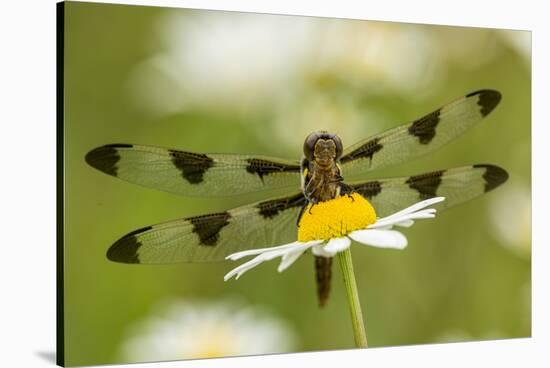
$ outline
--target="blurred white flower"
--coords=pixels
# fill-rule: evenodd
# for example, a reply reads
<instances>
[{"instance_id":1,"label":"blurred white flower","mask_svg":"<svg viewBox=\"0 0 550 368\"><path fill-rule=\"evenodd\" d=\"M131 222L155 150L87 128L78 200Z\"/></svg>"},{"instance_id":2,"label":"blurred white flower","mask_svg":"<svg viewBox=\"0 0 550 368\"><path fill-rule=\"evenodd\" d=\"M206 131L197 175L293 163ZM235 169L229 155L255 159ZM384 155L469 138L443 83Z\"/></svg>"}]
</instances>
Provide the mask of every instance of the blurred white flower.
<instances>
[{"instance_id":1,"label":"blurred white flower","mask_svg":"<svg viewBox=\"0 0 550 368\"><path fill-rule=\"evenodd\" d=\"M214 11L179 11L170 13L160 20L160 36L164 51L152 57L136 70L132 87L140 100L154 109L155 96L158 92L167 97L173 106L156 106L166 109L165 113L184 110L190 107L225 108L240 108L244 106L263 107L273 98L277 90L291 88L297 78L296 74L306 54L310 48L306 46L314 31L312 27L315 18ZM170 80L169 85L164 82Z\"/></svg>"},{"instance_id":2,"label":"blurred white flower","mask_svg":"<svg viewBox=\"0 0 550 368\"><path fill-rule=\"evenodd\" d=\"M426 95L428 89L433 90L438 83L442 83L440 73L444 72L438 52L438 47L430 33L430 29L425 26L409 24L370 22L364 22L361 32L350 32L342 37L355 37L355 43L360 46L355 55L350 55L358 60L355 63L359 73L364 75L368 84L374 89L377 85L383 90L389 90L394 93L402 93L403 95L417 97Z\"/></svg>"},{"instance_id":3,"label":"blurred white flower","mask_svg":"<svg viewBox=\"0 0 550 368\"><path fill-rule=\"evenodd\" d=\"M528 67L532 66L531 65L531 48L532 50L531 31L506 30L502 30L502 34L507 42L522 56L524 60Z\"/></svg>"},{"instance_id":4,"label":"blurred white flower","mask_svg":"<svg viewBox=\"0 0 550 368\"><path fill-rule=\"evenodd\" d=\"M526 185L516 184L503 187L499 196L494 197L490 205L490 214L495 236L499 238L500 243L519 256L530 258L531 252L531 194L529 189Z\"/></svg>"},{"instance_id":5,"label":"blurred white flower","mask_svg":"<svg viewBox=\"0 0 550 368\"><path fill-rule=\"evenodd\" d=\"M455 67L467 71L474 71L493 61L498 55L498 38L500 34L497 30L465 27L440 27L437 33L437 49L439 54L439 58L451 68Z\"/></svg>"},{"instance_id":6,"label":"blurred white flower","mask_svg":"<svg viewBox=\"0 0 550 368\"><path fill-rule=\"evenodd\" d=\"M474 337L464 330L453 329L444 332L434 338L434 343L445 343L460 342L471 341L475 340Z\"/></svg>"},{"instance_id":7,"label":"blurred white flower","mask_svg":"<svg viewBox=\"0 0 550 368\"><path fill-rule=\"evenodd\" d=\"M285 149L299 146L304 136L319 129L336 132L346 141L351 138L379 132L387 121L384 110L379 111L366 102L370 96L400 95L413 103L438 94L440 86L445 86L448 72L458 67L473 70L497 58L498 35L492 30L359 20L198 10L172 10L159 18L156 32L161 51L137 65L130 74L128 85L134 104L153 119L191 110L234 116L264 143L286 145Z\"/></svg>"},{"instance_id":8,"label":"blurred white flower","mask_svg":"<svg viewBox=\"0 0 550 368\"><path fill-rule=\"evenodd\" d=\"M289 352L295 347L296 339L295 334L286 322L263 310L228 301L209 302L203 301L186 302L182 301L174 301L159 308L150 316L132 327L122 347L122 358L129 362L138 362L219 357Z\"/></svg>"},{"instance_id":9,"label":"blurred white flower","mask_svg":"<svg viewBox=\"0 0 550 368\"><path fill-rule=\"evenodd\" d=\"M441 60L427 26L354 20L213 11L187 10L169 13L159 20L160 45L163 51L146 60L134 70L130 83L130 88L138 104L161 115L182 111L192 107L205 107L209 109L268 109L280 107L281 101L301 104L300 96L317 89L314 84L324 75L342 75L350 83L368 87L369 93L390 90L409 95L412 89L417 97L440 80Z\"/></svg>"}]
</instances>

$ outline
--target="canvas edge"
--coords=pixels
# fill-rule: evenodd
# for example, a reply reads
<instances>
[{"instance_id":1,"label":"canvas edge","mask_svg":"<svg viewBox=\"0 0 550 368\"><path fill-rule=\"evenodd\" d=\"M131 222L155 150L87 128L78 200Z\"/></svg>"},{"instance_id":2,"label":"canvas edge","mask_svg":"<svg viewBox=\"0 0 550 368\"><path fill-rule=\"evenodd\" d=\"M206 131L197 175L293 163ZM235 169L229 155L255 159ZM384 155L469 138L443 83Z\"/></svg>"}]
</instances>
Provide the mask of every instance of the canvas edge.
<instances>
[{"instance_id":1,"label":"canvas edge","mask_svg":"<svg viewBox=\"0 0 550 368\"><path fill-rule=\"evenodd\" d=\"M56 215L57 219L56 230L56 364L60 366L65 366L64 299L64 191L65 187L64 184L64 44L65 2L58 2L56 5L56 132Z\"/></svg>"}]
</instances>

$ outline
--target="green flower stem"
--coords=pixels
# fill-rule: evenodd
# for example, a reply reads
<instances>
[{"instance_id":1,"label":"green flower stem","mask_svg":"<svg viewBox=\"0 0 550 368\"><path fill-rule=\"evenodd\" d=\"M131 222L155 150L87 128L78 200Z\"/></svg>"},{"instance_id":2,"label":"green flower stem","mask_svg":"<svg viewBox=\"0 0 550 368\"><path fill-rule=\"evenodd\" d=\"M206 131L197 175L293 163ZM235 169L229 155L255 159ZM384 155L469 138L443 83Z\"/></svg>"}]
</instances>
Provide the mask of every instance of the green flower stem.
<instances>
[{"instance_id":1,"label":"green flower stem","mask_svg":"<svg viewBox=\"0 0 550 368\"><path fill-rule=\"evenodd\" d=\"M339 262L342 272L347 293L355 341L357 347L364 348L368 347L367 340L359 298L357 287L354 274L350 247L343 252L339 252L338 255Z\"/></svg>"}]
</instances>

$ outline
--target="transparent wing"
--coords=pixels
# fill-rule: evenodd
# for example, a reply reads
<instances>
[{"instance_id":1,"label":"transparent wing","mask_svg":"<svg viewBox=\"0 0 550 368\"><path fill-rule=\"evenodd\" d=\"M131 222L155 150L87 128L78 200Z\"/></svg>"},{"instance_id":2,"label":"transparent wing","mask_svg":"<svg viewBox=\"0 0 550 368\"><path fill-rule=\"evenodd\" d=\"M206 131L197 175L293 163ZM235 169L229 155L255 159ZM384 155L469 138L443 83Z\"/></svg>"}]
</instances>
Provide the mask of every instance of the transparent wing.
<instances>
[{"instance_id":1,"label":"transparent wing","mask_svg":"<svg viewBox=\"0 0 550 368\"><path fill-rule=\"evenodd\" d=\"M478 165L468 166L429 172L423 174L407 177L373 180L365 182L353 182L347 183L358 192L370 200L374 207L378 217L384 217L403 209L422 200L442 195L447 200L435 206L440 210L448 208L481 195L503 184L508 178L507 171L497 166L485 164Z\"/></svg>"},{"instance_id":2,"label":"transparent wing","mask_svg":"<svg viewBox=\"0 0 550 368\"><path fill-rule=\"evenodd\" d=\"M296 240L297 232L296 222L301 209L306 202L301 192L291 196L278 198L264 201L227 211L177 220L136 230L126 235L113 244L108 251L107 256L112 261L127 263L158 264L182 262L204 262L223 261L227 255L239 251L254 248L268 247L292 242Z\"/></svg>"},{"instance_id":3,"label":"transparent wing","mask_svg":"<svg viewBox=\"0 0 550 368\"><path fill-rule=\"evenodd\" d=\"M462 134L486 116L497 106L501 99L501 95L498 91L490 90L480 90L467 95L413 122L402 125L361 141L344 150L343 155L340 160L344 177L349 178L356 177L371 170L395 164L432 152Z\"/></svg>"},{"instance_id":4,"label":"transparent wing","mask_svg":"<svg viewBox=\"0 0 550 368\"><path fill-rule=\"evenodd\" d=\"M296 222L302 207L307 202L301 192L290 196L277 198L259 202L227 211L177 220L136 230L126 235L113 244L106 255L112 261L127 263L157 264L183 262L202 262L223 261L227 255L242 250L279 245L296 241ZM447 200L435 206L442 210L474 198L499 186L507 180L508 174L502 168L492 165L481 164L444 170L433 171L415 176L347 183L358 192L368 198L376 209L378 217L384 217L411 205L421 200L437 196L444 196Z\"/></svg>"},{"instance_id":5,"label":"transparent wing","mask_svg":"<svg viewBox=\"0 0 550 368\"><path fill-rule=\"evenodd\" d=\"M189 196L205 196L214 197L286 188L294 190L300 188L300 167L298 162L274 158L258 156L216 154L202 154L163 148L128 144L112 144L96 148L86 154L86 161L93 167L105 173L129 182L164 191Z\"/></svg>"}]
</instances>

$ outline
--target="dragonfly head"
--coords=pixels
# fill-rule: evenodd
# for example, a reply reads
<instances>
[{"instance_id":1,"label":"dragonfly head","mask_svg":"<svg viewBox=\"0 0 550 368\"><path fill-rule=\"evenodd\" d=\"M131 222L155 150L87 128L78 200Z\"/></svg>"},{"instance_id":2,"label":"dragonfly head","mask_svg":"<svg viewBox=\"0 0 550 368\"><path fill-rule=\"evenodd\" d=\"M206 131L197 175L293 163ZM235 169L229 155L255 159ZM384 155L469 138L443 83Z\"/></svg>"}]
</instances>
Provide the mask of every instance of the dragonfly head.
<instances>
[{"instance_id":1,"label":"dragonfly head","mask_svg":"<svg viewBox=\"0 0 550 368\"><path fill-rule=\"evenodd\" d=\"M335 161L339 159L342 154L343 148L341 140L337 135L329 133L325 131L320 131L309 134L304 143L304 156L310 161L314 161L321 166L326 167L332 165Z\"/></svg>"}]
</instances>

